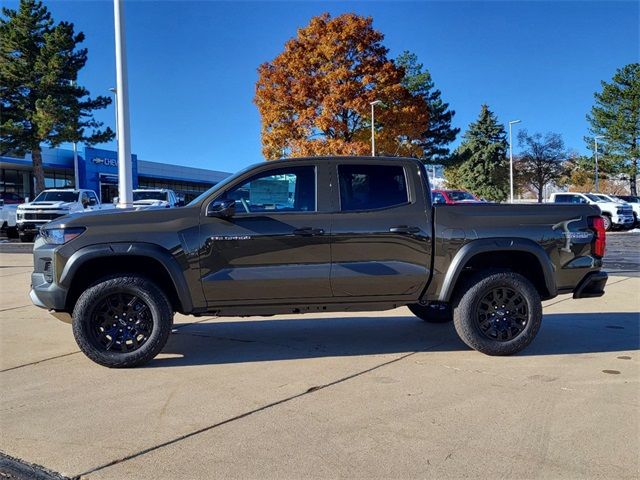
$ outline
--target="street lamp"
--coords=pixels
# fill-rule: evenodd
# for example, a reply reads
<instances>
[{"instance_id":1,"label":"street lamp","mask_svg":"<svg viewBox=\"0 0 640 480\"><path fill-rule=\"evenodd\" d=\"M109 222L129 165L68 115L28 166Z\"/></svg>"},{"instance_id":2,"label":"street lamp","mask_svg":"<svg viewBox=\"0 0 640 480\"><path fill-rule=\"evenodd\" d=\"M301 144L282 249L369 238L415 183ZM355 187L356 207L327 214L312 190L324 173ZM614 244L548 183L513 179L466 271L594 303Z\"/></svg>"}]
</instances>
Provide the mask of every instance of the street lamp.
<instances>
[{"instance_id":1,"label":"street lamp","mask_svg":"<svg viewBox=\"0 0 640 480\"><path fill-rule=\"evenodd\" d=\"M114 95L114 99L115 125L115 135L116 141L118 138L118 121L117 100L117 89L114 87L112 87L107 90L110 92Z\"/></svg>"},{"instance_id":2,"label":"street lamp","mask_svg":"<svg viewBox=\"0 0 640 480\"><path fill-rule=\"evenodd\" d=\"M380 105L384 103L380 100L376 100L372 102L370 102L371 108L371 144L372 156L375 156L375 119L374 108L376 105Z\"/></svg>"},{"instance_id":3,"label":"street lamp","mask_svg":"<svg viewBox=\"0 0 640 480\"><path fill-rule=\"evenodd\" d=\"M599 136L594 136L594 142L595 164L595 192L599 194L599 180L598 159L598 140L599 138L603 138L605 137L601 135Z\"/></svg>"},{"instance_id":4,"label":"street lamp","mask_svg":"<svg viewBox=\"0 0 640 480\"><path fill-rule=\"evenodd\" d=\"M515 120L513 121L509 121L509 138L510 160L510 202L513 203L514 201L514 189L513 168L513 160L512 137L512 125L516 124L521 122L521 120Z\"/></svg>"}]
</instances>

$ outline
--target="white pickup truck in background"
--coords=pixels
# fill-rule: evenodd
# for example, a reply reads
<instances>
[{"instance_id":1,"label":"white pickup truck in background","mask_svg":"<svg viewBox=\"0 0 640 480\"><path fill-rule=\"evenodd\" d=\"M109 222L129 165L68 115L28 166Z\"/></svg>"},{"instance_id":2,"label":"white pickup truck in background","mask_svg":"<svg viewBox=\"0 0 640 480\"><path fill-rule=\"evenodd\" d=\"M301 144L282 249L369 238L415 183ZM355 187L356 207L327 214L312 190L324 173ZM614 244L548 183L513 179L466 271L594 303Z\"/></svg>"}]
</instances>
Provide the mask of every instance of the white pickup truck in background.
<instances>
[{"instance_id":1,"label":"white pickup truck in background","mask_svg":"<svg viewBox=\"0 0 640 480\"><path fill-rule=\"evenodd\" d=\"M16 216L17 204L5 204L4 200L0 199L0 231L9 238L17 238Z\"/></svg>"},{"instance_id":2,"label":"white pickup truck in background","mask_svg":"<svg viewBox=\"0 0 640 480\"><path fill-rule=\"evenodd\" d=\"M109 208L115 208L111 205L101 205L96 193L92 190L72 189L50 189L42 191L32 202L22 204L17 207L16 214L16 223L19 237L22 242L31 242L37 234L40 227L52 220L65 215Z\"/></svg>"},{"instance_id":3,"label":"white pickup truck in background","mask_svg":"<svg viewBox=\"0 0 640 480\"><path fill-rule=\"evenodd\" d=\"M152 207L171 208L181 206L184 204L178 198L174 191L169 189L135 189L133 192L133 204L134 208ZM117 196L114 202L117 203Z\"/></svg>"},{"instance_id":4,"label":"white pickup truck in background","mask_svg":"<svg viewBox=\"0 0 640 480\"><path fill-rule=\"evenodd\" d=\"M604 221L604 226L607 231L613 228L633 228L635 221L632 208L627 204L612 200L607 200L603 195L602 199L599 195L589 193L571 192L560 192L551 194L550 203L592 204L599 207Z\"/></svg>"}]
</instances>

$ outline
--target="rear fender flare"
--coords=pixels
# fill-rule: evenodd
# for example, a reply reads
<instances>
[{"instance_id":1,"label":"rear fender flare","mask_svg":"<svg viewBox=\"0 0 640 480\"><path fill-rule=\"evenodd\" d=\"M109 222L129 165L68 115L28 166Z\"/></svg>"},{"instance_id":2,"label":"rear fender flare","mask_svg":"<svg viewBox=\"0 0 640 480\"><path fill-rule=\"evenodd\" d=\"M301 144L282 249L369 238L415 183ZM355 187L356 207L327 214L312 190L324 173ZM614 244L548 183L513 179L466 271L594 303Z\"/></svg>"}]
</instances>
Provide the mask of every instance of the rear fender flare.
<instances>
[{"instance_id":1,"label":"rear fender flare","mask_svg":"<svg viewBox=\"0 0 640 480\"><path fill-rule=\"evenodd\" d=\"M545 285L549 293L549 297L553 297L557 295L557 289L555 279L555 269L548 255L540 245L529 239L517 238L498 238L494 239L482 239L473 241L463 246L454 257L445 276L439 296L438 301L443 302L447 302L451 301L458 280L464 268L473 257L479 254L500 251L523 252L533 254L537 259L542 269Z\"/></svg>"}]
</instances>

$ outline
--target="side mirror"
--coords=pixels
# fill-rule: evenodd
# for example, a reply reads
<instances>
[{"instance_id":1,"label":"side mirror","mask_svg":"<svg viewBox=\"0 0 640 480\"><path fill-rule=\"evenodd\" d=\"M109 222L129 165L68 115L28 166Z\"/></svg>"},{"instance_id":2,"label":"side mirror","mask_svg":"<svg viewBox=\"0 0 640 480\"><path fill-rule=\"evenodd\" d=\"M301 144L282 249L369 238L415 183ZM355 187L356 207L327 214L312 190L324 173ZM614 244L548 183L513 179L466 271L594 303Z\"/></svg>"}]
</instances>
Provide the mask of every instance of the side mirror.
<instances>
[{"instance_id":1,"label":"side mirror","mask_svg":"<svg viewBox=\"0 0 640 480\"><path fill-rule=\"evenodd\" d=\"M177 207L181 207L185 206L185 202L184 200L181 200L177 201L176 205Z\"/></svg>"},{"instance_id":2,"label":"side mirror","mask_svg":"<svg viewBox=\"0 0 640 480\"><path fill-rule=\"evenodd\" d=\"M116 205L119 203L119 196L118 198L117 196L113 198L112 202L115 206Z\"/></svg>"},{"instance_id":3,"label":"side mirror","mask_svg":"<svg viewBox=\"0 0 640 480\"><path fill-rule=\"evenodd\" d=\"M207 217L228 218L232 218L235 214L235 200L217 200L209 204L207 208Z\"/></svg>"},{"instance_id":4,"label":"side mirror","mask_svg":"<svg viewBox=\"0 0 640 480\"><path fill-rule=\"evenodd\" d=\"M83 208L86 208L90 206L90 201L87 199L83 199L81 203L82 203Z\"/></svg>"}]
</instances>

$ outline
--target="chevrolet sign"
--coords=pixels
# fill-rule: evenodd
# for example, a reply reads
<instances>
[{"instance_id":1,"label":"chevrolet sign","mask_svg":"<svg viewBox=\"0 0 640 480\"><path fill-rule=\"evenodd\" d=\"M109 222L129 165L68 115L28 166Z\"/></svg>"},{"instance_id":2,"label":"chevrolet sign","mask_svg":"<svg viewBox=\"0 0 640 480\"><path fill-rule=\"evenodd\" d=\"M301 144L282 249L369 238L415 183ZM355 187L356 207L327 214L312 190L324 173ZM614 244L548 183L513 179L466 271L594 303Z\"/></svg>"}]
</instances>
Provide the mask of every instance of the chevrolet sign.
<instances>
[{"instance_id":1,"label":"chevrolet sign","mask_svg":"<svg viewBox=\"0 0 640 480\"><path fill-rule=\"evenodd\" d=\"M96 158L92 158L92 162L95 164L99 165L103 165L111 167L117 167L118 165L117 159L94 157Z\"/></svg>"}]
</instances>

